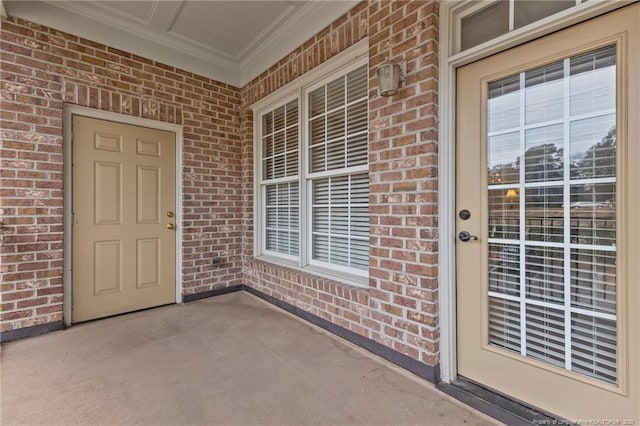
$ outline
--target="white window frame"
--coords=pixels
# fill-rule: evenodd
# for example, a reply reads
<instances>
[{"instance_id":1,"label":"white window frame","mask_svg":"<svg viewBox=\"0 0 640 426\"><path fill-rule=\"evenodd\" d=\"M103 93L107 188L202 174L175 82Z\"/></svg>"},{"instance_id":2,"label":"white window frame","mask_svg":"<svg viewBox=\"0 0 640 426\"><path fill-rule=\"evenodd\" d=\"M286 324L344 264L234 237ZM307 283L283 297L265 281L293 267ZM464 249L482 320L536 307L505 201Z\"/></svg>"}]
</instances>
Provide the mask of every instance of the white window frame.
<instances>
[{"instance_id":1,"label":"white window frame","mask_svg":"<svg viewBox=\"0 0 640 426\"><path fill-rule=\"evenodd\" d=\"M311 260L311 191L312 179L334 176L339 176L368 171L368 165L356 166L343 169L313 173L308 172L308 159L307 96L313 90L361 66L368 64L368 40L364 39L308 72L252 105L254 113L254 235L254 258L278 265L295 269L318 276L335 280L348 285L363 287L368 287L368 271ZM265 249L266 241L265 217L266 211L266 184L263 183L261 129L263 115L298 98L298 128L300 141L298 161L299 207L299 228L300 232L299 257L286 255ZM283 182L291 182L290 177L269 180L268 184Z\"/></svg>"},{"instance_id":2,"label":"white window frame","mask_svg":"<svg viewBox=\"0 0 640 426\"><path fill-rule=\"evenodd\" d=\"M258 184L257 191L259 191L261 203L260 204L261 219L266 218L266 187L269 185L275 185L283 183L297 182L300 186L301 166L301 149L300 142L302 137L302 133L300 123L300 100L294 93L290 95L262 111L260 113L254 121L254 126L258 129L257 136L254 143L255 150L258 152L255 171ZM298 136L299 140L298 155L298 170L297 177L284 177L271 179L264 183L262 177L263 171L262 134L261 130L262 122L262 116L282 106L284 106L294 100L298 100ZM298 256L289 255L266 249L266 229L265 222L263 219L259 231L261 235L260 239L255 241L260 241L260 252L270 257L281 258L285 261L292 262L297 262ZM299 208L299 218L298 229L301 229L301 212ZM299 185L299 195L302 190Z\"/></svg>"},{"instance_id":3,"label":"white window frame","mask_svg":"<svg viewBox=\"0 0 640 426\"><path fill-rule=\"evenodd\" d=\"M309 147L308 138L304 137L303 141L304 157L303 180L305 186L306 194L312 194L313 180L342 176L347 176L359 173L368 172L368 162L364 165L354 166L333 170L312 173L309 169ZM306 251L308 255L308 265L318 268L323 268L335 270L345 274L351 274L362 277L368 278L368 271L356 269L334 264L327 263L312 259L311 255L312 251L312 235L313 229L311 225L312 221L312 198L309 196L306 203L306 223L310 225L306 227L305 239L306 237ZM306 103L309 94L318 88L326 85L336 79L335 73L331 73L315 83L303 89L303 100L305 104L303 122L303 131L306 136L308 131L309 116ZM354 61L350 64L340 69L339 73L340 77L344 77L348 73L368 63L365 59L359 61Z\"/></svg>"}]
</instances>

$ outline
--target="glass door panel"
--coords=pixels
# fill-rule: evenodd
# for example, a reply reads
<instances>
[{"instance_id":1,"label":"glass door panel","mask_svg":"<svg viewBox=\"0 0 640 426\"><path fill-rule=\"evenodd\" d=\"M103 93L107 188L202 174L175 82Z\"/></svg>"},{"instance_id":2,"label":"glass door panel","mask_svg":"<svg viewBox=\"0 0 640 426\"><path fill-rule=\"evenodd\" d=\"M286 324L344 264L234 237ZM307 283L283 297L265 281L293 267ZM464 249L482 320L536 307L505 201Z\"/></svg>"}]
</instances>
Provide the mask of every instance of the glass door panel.
<instances>
[{"instance_id":1,"label":"glass door panel","mask_svg":"<svg viewBox=\"0 0 640 426\"><path fill-rule=\"evenodd\" d=\"M488 344L610 383L617 383L616 288L616 54L615 45L567 58L488 83L487 119L488 211Z\"/></svg>"}]
</instances>

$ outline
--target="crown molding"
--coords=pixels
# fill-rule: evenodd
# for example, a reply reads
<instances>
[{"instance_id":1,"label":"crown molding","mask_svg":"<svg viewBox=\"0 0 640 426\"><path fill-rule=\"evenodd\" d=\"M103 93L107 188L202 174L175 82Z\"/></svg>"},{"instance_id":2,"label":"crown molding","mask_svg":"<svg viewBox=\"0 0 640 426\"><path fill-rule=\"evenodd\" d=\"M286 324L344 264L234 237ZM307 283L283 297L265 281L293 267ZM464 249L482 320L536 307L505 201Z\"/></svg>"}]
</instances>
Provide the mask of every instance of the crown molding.
<instances>
[{"instance_id":1,"label":"crown molding","mask_svg":"<svg viewBox=\"0 0 640 426\"><path fill-rule=\"evenodd\" d=\"M206 77L238 87L240 83L240 70L234 61L226 60L221 61L219 57L213 57L209 54L197 54L156 41L150 40L124 31L114 31L114 27L103 20L99 21L58 6L57 3L72 3L70 2L26 1L5 2L9 15L62 31L149 59Z\"/></svg>"},{"instance_id":2,"label":"crown molding","mask_svg":"<svg viewBox=\"0 0 640 426\"><path fill-rule=\"evenodd\" d=\"M160 32L143 26L151 23L152 17L150 16L143 20L133 17L120 14L111 7L95 2L88 2L44 0L42 2L68 11L114 27L138 37L155 42L159 42L163 45L197 56L206 56L211 57L210 61L223 66L231 66L235 65L233 56L222 51L202 44L189 41L173 34Z\"/></svg>"},{"instance_id":3,"label":"crown molding","mask_svg":"<svg viewBox=\"0 0 640 426\"><path fill-rule=\"evenodd\" d=\"M332 1L310 1L302 6L291 5L270 25L248 44L246 48L234 55L186 39L175 34L159 32L145 26L151 22L152 17L144 19L121 15L111 7L94 2L85 2L46 0L36 1L0 0L0 11L5 8L9 15L62 31L149 59L169 65L237 87L242 87L359 3L359 0Z\"/></svg>"},{"instance_id":4,"label":"crown molding","mask_svg":"<svg viewBox=\"0 0 640 426\"><path fill-rule=\"evenodd\" d=\"M282 25L270 34L255 48L240 60L239 65L241 72L241 85L244 86L274 64L325 28L338 18L346 13L358 4L361 0L347 0L343 1L332 1L326 2L310 1Z\"/></svg>"},{"instance_id":5,"label":"crown molding","mask_svg":"<svg viewBox=\"0 0 640 426\"><path fill-rule=\"evenodd\" d=\"M248 43L246 47L239 52L235 57L236 61L240 61L248 55L252 53L255 49L263 45L264 41L276 31L280 27L287 24L286 23L293 13L293 17L290 19L295 19L296 10L300 10L302 7L296 6L294 2L289 2L289 6L266 28L252 40Z\"/></svg>"}]
</instances>

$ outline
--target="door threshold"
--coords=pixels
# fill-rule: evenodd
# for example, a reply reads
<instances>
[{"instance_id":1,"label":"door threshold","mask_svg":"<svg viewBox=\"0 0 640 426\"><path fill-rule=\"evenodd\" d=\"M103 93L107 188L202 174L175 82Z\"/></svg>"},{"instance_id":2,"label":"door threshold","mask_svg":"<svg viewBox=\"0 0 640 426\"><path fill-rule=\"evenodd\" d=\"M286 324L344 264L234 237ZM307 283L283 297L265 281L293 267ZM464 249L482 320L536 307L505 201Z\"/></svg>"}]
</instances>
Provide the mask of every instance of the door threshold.
<instances>
[{"instance_id":1,"label":"door threshold","mask_svg":"<svg viewBox=\"0 0 640 426\"><path fill-rule=\"evenodd\" d=\"M120 312L94 318L76 321L72 321L69 326L72 326L84 324L96 321L99 321L127 315L142 312L151 310L176 304L176 302L168 302L157 305L141 308L137 308L132 310Z\"/></svg>"},{"instance_id":2,"label":"door threshold","mask_svg":"<svg viewBox=\"0 0 640 426\"><path fill-rule=\"evenodd\" d=\"M495 391L480 385L460 376L457 379L450 383L439 382L436 386L438 389L460 401L502 422L511 426L528 425L533 425L573 424L569 421L545 412L537 408L531 407L507 397Z\"/></svg>"}]
</instances>

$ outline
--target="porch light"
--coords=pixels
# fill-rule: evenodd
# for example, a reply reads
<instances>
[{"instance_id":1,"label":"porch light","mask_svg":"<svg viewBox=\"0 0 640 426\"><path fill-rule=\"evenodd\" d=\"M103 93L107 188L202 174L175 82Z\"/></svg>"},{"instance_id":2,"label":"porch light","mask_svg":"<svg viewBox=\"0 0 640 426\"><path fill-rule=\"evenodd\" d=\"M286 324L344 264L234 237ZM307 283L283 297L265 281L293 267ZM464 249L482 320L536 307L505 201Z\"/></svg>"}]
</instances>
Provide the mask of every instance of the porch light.
<instances>
[{"instance_id":1,"label":"porch light","mask_svg":"<svg viewBox=\"0 0 640 426\"><path fill-rule=\"evenodd\" d=\"M394 63L388 60L380 65L376 71L379 87L379 94L382 96L392 96L397 93L400 81L406 80L406 60L399 63Z\"/></svg>"}]
</instances>

